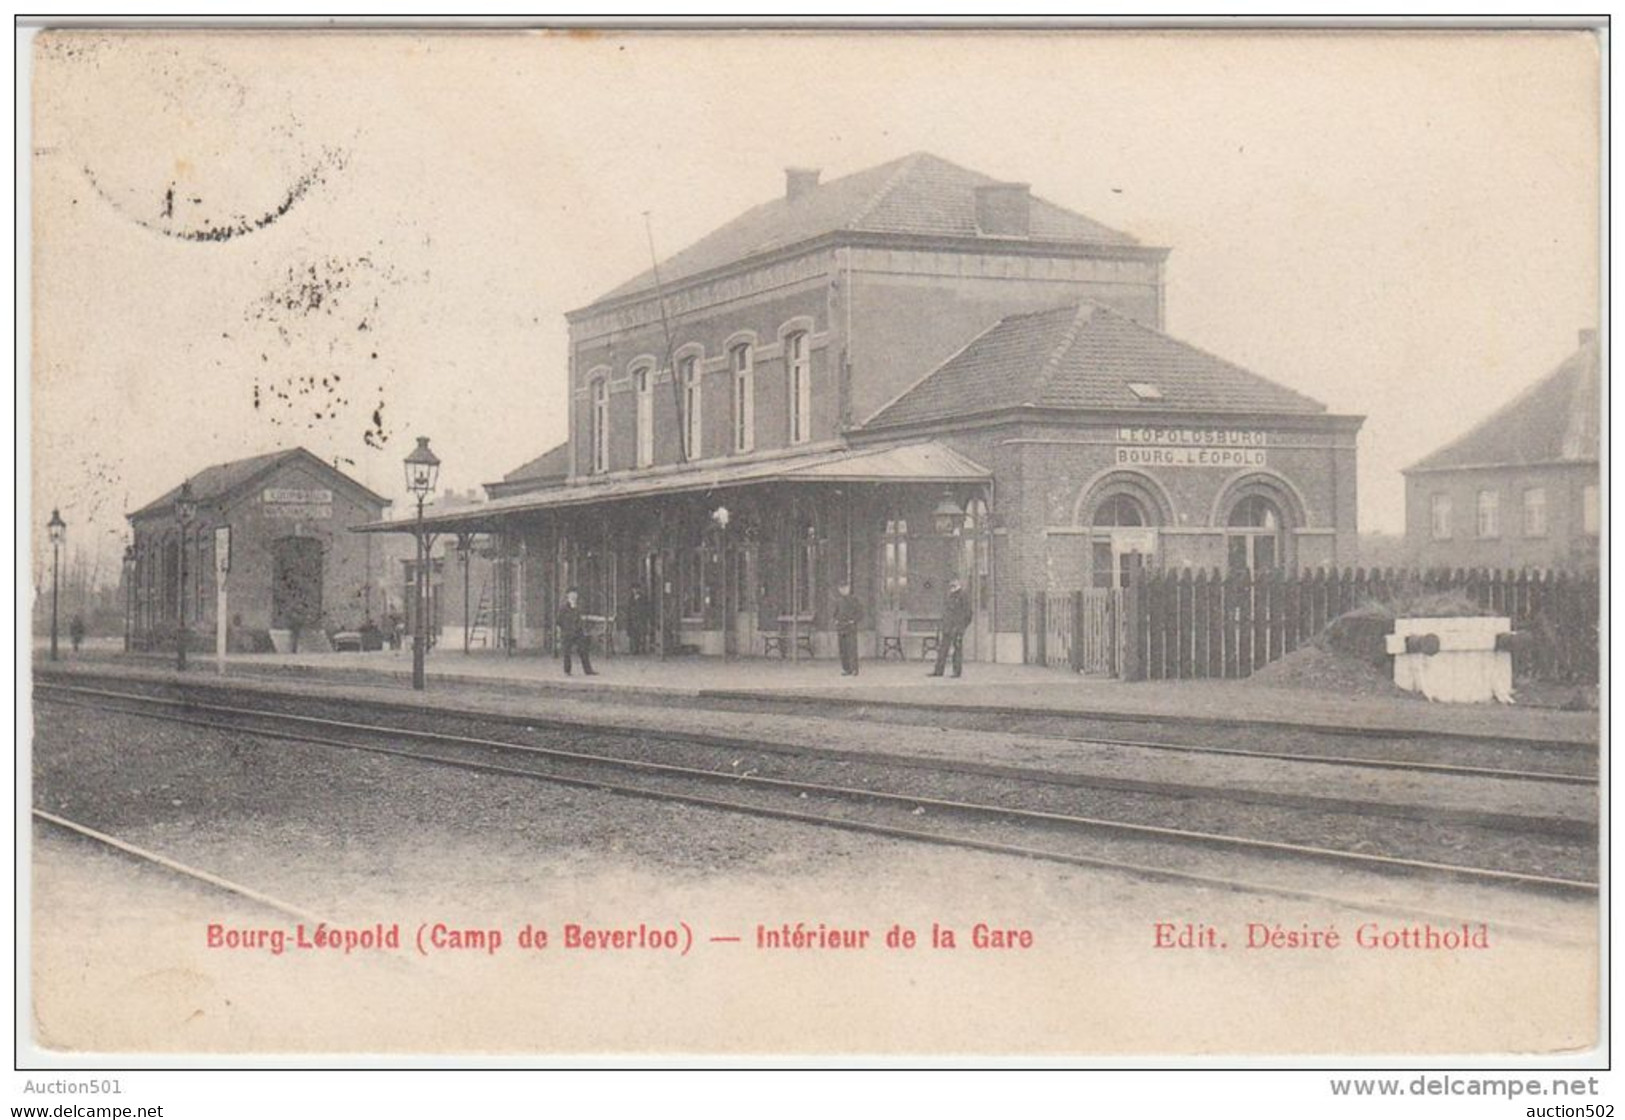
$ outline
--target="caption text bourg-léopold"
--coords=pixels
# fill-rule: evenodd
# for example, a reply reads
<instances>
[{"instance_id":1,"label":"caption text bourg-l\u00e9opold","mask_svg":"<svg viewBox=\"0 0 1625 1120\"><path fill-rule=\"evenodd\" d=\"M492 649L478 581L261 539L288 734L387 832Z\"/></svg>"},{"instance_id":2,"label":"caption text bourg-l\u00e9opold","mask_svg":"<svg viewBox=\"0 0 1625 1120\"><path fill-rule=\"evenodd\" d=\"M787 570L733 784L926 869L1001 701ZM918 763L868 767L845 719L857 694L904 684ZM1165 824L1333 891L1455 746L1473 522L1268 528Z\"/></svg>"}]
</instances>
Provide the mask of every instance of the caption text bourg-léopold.
<instances>
[{"instance_id":1,"label":"caption text bourg-l\u00e9opold","mask_svg":"<svg viewBox=\"0 0 1625 1120\"><path fill-rule=\"evenodd\" d=\"M442 922L421 922L414 927L396 922L357 926L299 923L291 927L206 924L204 941L207 950L265 953L277 956L299 953L347 956L362 954L413 952L424 956L446 953L498 954L507 950L586 952L664 952L687 956L698 942L720 946L737 945L768 951L960 950L1025 951L1036 946L1036 934L1029 928L984 922L955 927L936 921L920 928L895 922L874 927L801 921L753 924L745 935L732 933L697 936L687 921L612 925L568 921L554 925L527 923L517 927L471 926Z\"/></svg>"}]
</instances>

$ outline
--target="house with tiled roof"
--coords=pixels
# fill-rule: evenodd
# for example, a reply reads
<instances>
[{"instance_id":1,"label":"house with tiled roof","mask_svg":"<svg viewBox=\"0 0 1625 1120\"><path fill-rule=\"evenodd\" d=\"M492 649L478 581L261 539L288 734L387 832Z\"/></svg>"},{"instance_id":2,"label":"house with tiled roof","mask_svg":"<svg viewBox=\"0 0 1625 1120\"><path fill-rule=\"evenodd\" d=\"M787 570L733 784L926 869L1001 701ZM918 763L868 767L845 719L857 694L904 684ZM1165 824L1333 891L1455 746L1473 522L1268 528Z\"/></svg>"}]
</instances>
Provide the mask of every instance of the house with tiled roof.
<instances>
[{"instance_id":1,"label":"house with tiled roof","mask_svg":"<svg viewBox=\"0 0 1625 1120\"><path fill-rule=\"evenodd\" d=\"M1547 375L1461 436L1405 469L1407 545L1423 567L1460 567L1596 569L1599 556L1600 514L1601 366L1596 331L1582 330L1577 349Z\"/></svg>"},{"instance_id":2,"label":"house with tiled roof","mask_svg":"<svg viewBox=\"0 0 1625 1120\"><path fill-rule=\"evenodd\" d=\"M129 580L131 643L138 648L174 648L183 629L198 649L214 649L220 605L225 603L228 650L269 650L274 644L323 647L330 633L356 630L369 621L381 623L391 604L392 557L407 550L400 542L362 537L349 531L352 526L378 520L391 502L303 447L293 447L207 466L127 515L133 534Z\"/></svg>"},{"instance_id":3,"label":"house with tiled roof","mask_svg":"<svg viewBox=\"0 0 1625 1120\"><path fill-rule=\"evenodd\" d=\"M949 578L963 580L976 613L967 648L974 658L1021 659L1024 598L1117 583L1131 563L1276 568L1353 563L1355 417L1330 416L1320 403L1164 333L1166 250L1049 201L1030 188L920 152L825 182L814 169L788 169L783 191L569 314L568 441L486 487L492 498L478 510L435 515L435 528L506 535L522 569L512 609L520 644L549 644L555 603L576 585L606 639L631 648L824 657L835 648L832 609L837 588L848 583L866 611L860 644L872 655L916 655L929 646ZM634 589L654 617L633 619Z\"/></svg>"}]
</instances>

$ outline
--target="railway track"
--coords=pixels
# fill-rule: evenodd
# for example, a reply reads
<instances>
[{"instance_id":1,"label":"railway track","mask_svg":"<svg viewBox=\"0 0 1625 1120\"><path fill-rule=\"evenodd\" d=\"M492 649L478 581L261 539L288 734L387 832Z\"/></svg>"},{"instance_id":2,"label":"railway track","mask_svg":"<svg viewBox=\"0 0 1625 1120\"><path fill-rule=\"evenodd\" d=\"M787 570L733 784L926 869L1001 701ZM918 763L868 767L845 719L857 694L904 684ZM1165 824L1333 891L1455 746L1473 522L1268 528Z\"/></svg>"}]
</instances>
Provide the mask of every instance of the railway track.
<instances>
[{"instance_id":1,"label":"railway track","mask_svg":"<svg viewBox=\"0 0 1625 1120\"><path fill-rule=\"evenodd\" d=\"M1167 818L1172 805L1137 804L1142 820L1125 811L1109 815L1046 807L1027 790L1025 804L936 795L869 784L771 776L750 767L707 767L488 737L131 692L39 682L35 689L45 702L75 704L245 735L397 757L426 763L586 787L615 793L888 836L1241 889L1325 897L1321 892L1284 889L1263 880L1185 871L1168 853L1197 847L1252 861L1320 864L1380 875L1427 876L1484 885L1590 897L1598 885L1584 874L1547 872L1528 866L1479 866L1438 858L1355 849L1234 831L1181 827L1155 820L1155 812ZM638 730L636 737L691 742L704 736ZM1332 819L1324 813L1296 823L1312 825ZM1543 859L1564 847L1547 845Z\"/></svg>"},{"instance_id":2,"label":"railway track","mask_svg":"<svg viewBox=\"0 0 1625 1120\"><path fill-rule=\"evenodd\" d=\"M1267 788L1267 783L1239 781L1211 772L1192 781L1163 776L1135 777L1133 765L1120 765L1114 775L1097 766L1074 769L924 756L877 749L872 742L861 749L765 741L761 738L621 722L506 713L313 694L293 695L261 686L191 681L184 690L166 681L93 677L122 687L111 691L41 680L40 688L79 689L87 694L154 696L153 692L129 693L138 684L190 702L195 695L250 697L261 704L297 704L301 711L335 710L347 715L363 709L422 727L443 727L456 735L470 726L517 729L523 734L566 733L581 742L651 739L701 750L740 753L755 758L811 759L928 773L936 780L946 775L957 781L990 779L1033 786L1188 799L1190 803L1223 803L1393 819L1427 825L1445 824L1514 833L1558 836L1594 844L1597 833L1595 807L1577 801L1580 789L1595 788L1596 778L1581 775L1432 764L1412 766L1381 762L1378 771L1404 770L1427 779L1495 779L1497 785L1518 781L1574 787L1575 791L1545 805L1536 812L1504 811L1458 795L1453 806L1435 799L1342 797L1299 781L1299 791ZM1023 738L1057 740L1092 751L1191 754L1241 758L1250 762L1331 763L1326 757L1289 753L1196 748L1183 744L1130 740L1083 740L1022 733ZM86 680L88 674L63 675L56 680Z\"/></svg>"}]
</instances>

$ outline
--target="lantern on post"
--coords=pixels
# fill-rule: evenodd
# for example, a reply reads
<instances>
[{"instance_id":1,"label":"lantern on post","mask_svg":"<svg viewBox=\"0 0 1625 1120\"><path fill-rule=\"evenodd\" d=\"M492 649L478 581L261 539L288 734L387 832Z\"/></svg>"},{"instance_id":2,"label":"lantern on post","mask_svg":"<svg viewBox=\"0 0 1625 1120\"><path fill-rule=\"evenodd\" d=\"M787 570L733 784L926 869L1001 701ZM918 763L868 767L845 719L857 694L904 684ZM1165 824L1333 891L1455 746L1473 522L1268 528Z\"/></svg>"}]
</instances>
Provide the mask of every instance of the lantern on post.
<instances>
[{"instance_id":1,"label":"lantern on post","mask_svg":"<svg viewBox=\"0 0 1625 1120\"><path fill-rule=\"evenodd\" d=\"M47 529L53 552L51 616L49 658L52 662L58 660L58 608L60 548L65 538L66 522L61 518L59 510L54 508Z\"/></svg>"},{"instance_id":2,"label":"lantern on post","mask_svg":"<svg viewBox=\"0 0 1625 1120\"><path fill-rule=\"evenodd\" d=\"M413 640L413 688L420 691L425 688L426 617L429 600L428 596L427 549L424 528L424 502L436 485L440 461L430 449L428 438L419 436L414 450L404 460L407 490L416 497L416 516L415 535L417 548L415 621Z\"/></svg>"}]
</instances>

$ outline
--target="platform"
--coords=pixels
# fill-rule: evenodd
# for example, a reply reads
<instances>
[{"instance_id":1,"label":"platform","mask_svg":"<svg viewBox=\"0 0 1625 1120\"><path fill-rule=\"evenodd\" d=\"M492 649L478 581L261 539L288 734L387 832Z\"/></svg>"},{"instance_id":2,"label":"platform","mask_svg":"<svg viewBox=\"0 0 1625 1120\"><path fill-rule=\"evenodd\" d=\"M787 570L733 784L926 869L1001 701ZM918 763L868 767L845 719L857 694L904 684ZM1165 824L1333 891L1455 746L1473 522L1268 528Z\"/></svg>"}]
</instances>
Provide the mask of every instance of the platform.
<instances>
[{"instance_id":1,"label":"platform","mask_svg":"<svg viewBox=\"0 0 1625 1120\"><path fill-rule=\"evenodd\" d=\"M743 658L611 656L595 659L598 676L564 676L559 660L535 654L441 649L428 654L427 671L433 688L453 681L631 700L665 695L713 700L768 699L804 701L815 711L819 705L898 705L1003 712L1077 714L1114 718L1352 730L1361 733L1433 733L1595 743L1600 735L1600 713L1485 705L1439 705L1418 698L1334 695L1305 689L1269 687L1242 680L1121 682L1037 666L967 663L962 679L928 677L930 662L865 661L858 677L842 677L838 661ZM405 683L411 678L410 652L238 655L230 659L227 673L314 676L337 681ZM156 655L130 656L88 651L80 660L163 667L173 661ZM214 674L213 658L193 654L189 674Z\"/></svg>"}]
</instances>

